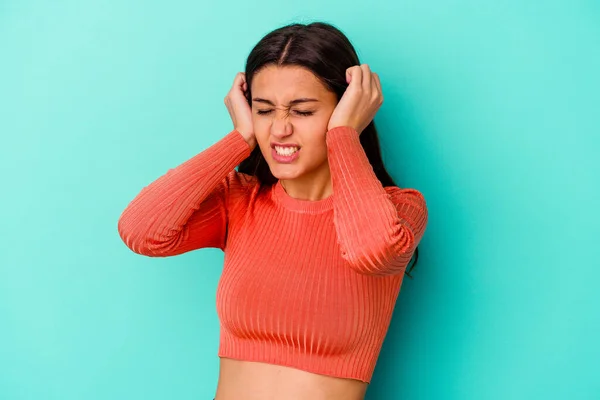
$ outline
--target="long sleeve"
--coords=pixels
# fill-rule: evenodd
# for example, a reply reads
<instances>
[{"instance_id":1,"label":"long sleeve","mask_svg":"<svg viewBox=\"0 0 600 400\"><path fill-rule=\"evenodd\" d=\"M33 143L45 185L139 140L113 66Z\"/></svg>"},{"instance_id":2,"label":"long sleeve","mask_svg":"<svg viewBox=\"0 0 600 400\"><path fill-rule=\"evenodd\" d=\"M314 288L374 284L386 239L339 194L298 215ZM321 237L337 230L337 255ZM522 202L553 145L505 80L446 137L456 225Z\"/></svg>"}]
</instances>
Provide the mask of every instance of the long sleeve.
<instances>
[{"instance_id":1,"label":"long sleeve","mask_svg":"<svg viewBox=\"0 0 600 400\"><path fill-rule=\"evenodd\" d=\"M250 155L251 150L249 145L238 131L233 130L219 141L178 166L169 170L163 175L142 189L121 214L118 223L118 231L125 244L136 253L148 256L161 257L177 255L196 249L206 247L224 248L227 228L227 199L232 186L243 184L241 175L234 168L244 159Z\"/></svg>"},{"instance_id":2,"label":"long sleeve","mask_svg":"<svg viewBox=\"0 0 600 400\"><path fill-rule=\"evenodd\" d=\"M388 275L400 273L404 271L425 231L428 217L426 202L422 194L415 189L403 189L395 187L384 188L376 176L362 147L358 133L352 127L336 127L327 132L326 140L334 197L334 223L343 258L348 261L351 267L362 273L372 275Z\"/></svg>"}]
</instances>

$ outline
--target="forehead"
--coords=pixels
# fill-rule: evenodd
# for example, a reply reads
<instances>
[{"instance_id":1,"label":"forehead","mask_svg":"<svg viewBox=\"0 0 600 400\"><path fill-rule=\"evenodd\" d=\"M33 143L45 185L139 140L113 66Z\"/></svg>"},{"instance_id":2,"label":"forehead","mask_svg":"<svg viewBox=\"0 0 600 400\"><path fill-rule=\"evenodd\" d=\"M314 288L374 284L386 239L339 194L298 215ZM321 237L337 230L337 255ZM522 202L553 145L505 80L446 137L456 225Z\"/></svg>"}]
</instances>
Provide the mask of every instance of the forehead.
<instances>
[{"instance_id":1,"label":"forehead","mask_svg":"<svg viewBox=\"0 0 600 400\"><path fill-rule=\"evenodd\" d=\"M325 87L312 72L305 68L297 66L282 66L270 65L263 68L254 75L251 88L253 96L271 98L272 100L283 101L293 98L310 96L317 97L327 96L329 92Z\"/></svg>"}]
</instances>

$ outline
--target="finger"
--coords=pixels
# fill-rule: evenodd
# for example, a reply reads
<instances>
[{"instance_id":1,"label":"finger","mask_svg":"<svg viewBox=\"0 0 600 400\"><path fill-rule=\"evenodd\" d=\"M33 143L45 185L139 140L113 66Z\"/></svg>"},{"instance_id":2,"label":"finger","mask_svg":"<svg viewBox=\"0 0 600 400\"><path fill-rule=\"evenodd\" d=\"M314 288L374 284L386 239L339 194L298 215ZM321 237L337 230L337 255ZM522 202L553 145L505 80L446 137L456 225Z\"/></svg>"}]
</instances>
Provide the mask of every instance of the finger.
<instances>
[{"instance_id":1,"label":"finger","mask_svg":"<svg viewBox=\"0 0 600 400\"><path fill-rule=\"evenodd\" d=\"M376 86L380 93L381 91L382 93L381 89L381 85L379 75L376 73L372 73L373 78Z\"/></svg>"},{"instance_id":2,"label":"finger","mask_svg":"<svg viewBox=\"0 0 600 400\"><path fill-rule=\"evenodd\" d=\"M358 66L353 66L349 68L348 68L346 72L346 75L347 81L351 85L356 85L361 86L362 84L362 71L360 67Z\"/></svg>"},{"instance_id":3,"label":"finger","mask_svg":"<svg viewBox=\"0 0 600 400\"><path fill-rule=\"evenodd\" d=\"M234 82L233 89L234 91L239 93L240 92L244 95L246 95L248 86L245 79L245 75L242 73L238 73Z\"/></svg>"},{"instance_id":4,"label":"finger","mask_svg":"<svg viewBox=\"0 0 600 400\"><path fill-rule=\"evenodd\" d=\"M372 81L371 76L371 72L370 68L367 64L363 64L360 66L362 73L362 87L365 92L369 93L371 90L371 85Z\"/></svg>"},{"instance_id":5,"label":"finger","mask_svg":"<svg viewBox=\"0 0 600 400\"><path fill-rule=\"evenodd\" d=\"M383 98L383 94L380 81L378 74L374 73L372 74L375 86L377 90L379 97L380 95L382 99Z\"/></svg>"},{"instance_id":6,"label":"finger","mask_svg":"<svg viewBox=\"0 0 600 400\"><path fill-rule=\"evenodd\" d=\"M240 72L236 74L233 85L236 88L240 88L242 85L244 81L244 78L243 73Z\"/></svg>"}]
</instances>

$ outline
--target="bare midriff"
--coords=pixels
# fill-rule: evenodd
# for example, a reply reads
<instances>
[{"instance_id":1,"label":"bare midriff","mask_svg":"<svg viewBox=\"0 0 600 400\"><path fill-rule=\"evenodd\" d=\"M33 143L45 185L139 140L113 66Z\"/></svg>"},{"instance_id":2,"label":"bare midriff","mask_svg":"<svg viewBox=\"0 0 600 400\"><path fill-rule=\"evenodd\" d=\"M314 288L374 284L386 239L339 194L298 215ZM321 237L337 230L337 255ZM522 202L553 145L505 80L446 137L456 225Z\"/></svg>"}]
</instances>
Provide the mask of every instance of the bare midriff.
<instances>
[{"instance_id":1,"label":"bare midriff","mask_svg":"<svg viewBox=\"0 0 600 400\"><path fill-rule=\"evenodd\" d=\"M218 385L215 400L303 400L307 399L316 400L363 400L367 389L368 384L358 380L334 377L312 373L294 368L271 364L236 360L222 357L220 361L220 368Z\"/></svg>"}]
</instances>

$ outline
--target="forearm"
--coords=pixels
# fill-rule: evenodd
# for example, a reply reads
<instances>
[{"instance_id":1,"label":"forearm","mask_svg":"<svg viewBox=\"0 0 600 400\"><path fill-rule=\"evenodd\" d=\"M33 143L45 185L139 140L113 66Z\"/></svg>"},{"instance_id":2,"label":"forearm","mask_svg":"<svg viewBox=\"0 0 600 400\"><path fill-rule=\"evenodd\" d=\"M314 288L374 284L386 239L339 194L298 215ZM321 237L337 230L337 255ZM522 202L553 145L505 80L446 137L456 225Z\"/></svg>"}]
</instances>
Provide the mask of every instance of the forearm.
<instances>
[{"instance_id":1,"label":"forearm","mask_svg":"<svg viewBox=\"0 0 600 400\"><path fill-rule=\"evenodd\" d=\"M384 275L402 272L408 263L422 235L428 213L422 196L417 190L395 188L395 197L390 196L391 188L384 188L374 172L363 149L357 131L348 127L337 127L327 132L328 158L331 172L334 195L334 220L343 257L357 270L362 273Z\"/></svg>"},{"instance_id":2,"label":"forearm","mask_svg":"<svg viewBox=\"0 0 600 400\"><path fill-rule=\"evenodd\" d=\"M133 251L144 254L153 254L161 248L172 245L181 241L184 228L194 213L204 206L218 209L223 207L215 202L225 202L227 188L220 186L231 171L245 158L250 154L250 146L235 129L213 145L166 173L142 189L138 195L132 200L123 212L118 223L118 230L123 240ZM207 224L216 218L205 218ZM212 204L205 204L209 198Z\"/></svg>"}]
</instances>

